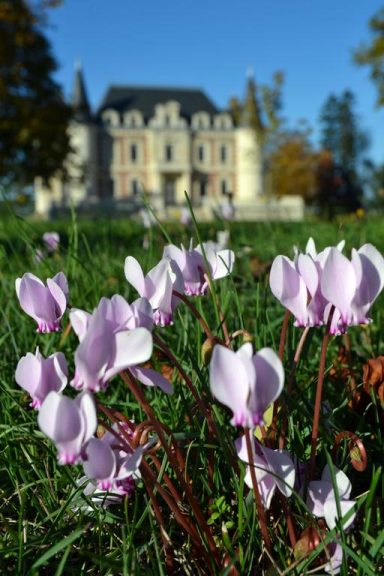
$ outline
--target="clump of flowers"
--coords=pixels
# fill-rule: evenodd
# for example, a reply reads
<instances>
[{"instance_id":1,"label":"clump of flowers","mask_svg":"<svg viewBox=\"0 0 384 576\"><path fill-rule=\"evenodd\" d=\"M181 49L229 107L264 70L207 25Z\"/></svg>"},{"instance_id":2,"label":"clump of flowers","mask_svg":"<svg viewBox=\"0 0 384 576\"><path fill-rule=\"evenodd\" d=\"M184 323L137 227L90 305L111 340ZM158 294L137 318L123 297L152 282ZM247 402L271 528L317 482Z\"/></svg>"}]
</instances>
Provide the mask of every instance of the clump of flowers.
<instances>
[{"instance_id":1,"label":"clump of flowers","mask_svg":"<svg viewBox=\"0 0 384 576\"><path fill-rule=\"evenodd\" d=\"M214 522L205 519L213 503L200 502L189 474L189 449L194 460L195 442L202 439L202 431L191 433L191 446L186 450L188 434L176 436L156 413L156 404L147 400L148 386L155 394L173 394L175 381L188 389L193 399L189 416L191 422L198 421L207 436L207 469L204 480L211 490L215 483L214 457L228 464L242 490L253 492L260 532L269 557L273 556L274 517L280 515L289 536L292 553L298 551L296 517L305 527L299 543L305 544L303 558L323 543L322 536L335 536L329 545L323 546L329 557L324 570L338 574L343 561L340 529L349 530L356 515L356 501L351 499L352 485L346 474L336 466L326 466L317 481L319 427L328 342L331 336L345 333L348 327L370 322L369 311L384 286L384 258L371 244L365 244L348 259L342 254L343 244L319 252L310 238L304 254L297 250L293 260L281 255L274 260L270 273L271 291L294 317L294 324L304 328L289 369L283 365L284 351L289 314L285 315L278 354L269 346L254 352L251 335L243 329L229 330L225 312L212 288L212 283L231 274L236 259L233 251L208 242L194 247L167 245L159 262L145 275L139 262L132 256L127 256L124 267L125 277L140 297L130 303L118 293L110 298L102 297L94 311L71 307L69 314L70 325L78 339L71 376L63 353L56 352L45 358L37 348L35 354L29 352L18 361L15 377L17 384L30 394L40 430L53 442L61 465L82 465L83 474L78 483L86 497L101 505L117 504L132 495L138 479L147 493L152 512L161 529L164 553L174 557L164 518L177 523L192 550L199 569L213 574L231 566L235 569L241 560L228 536L228 521L222 543ZM308 330L316 326L325 326L316 386L309 462L300 462L287 436L289 414L286 396L292 394L295 373ZM21 308L37 322L37 331L43 333L59 331L68 303L68 283L63 271L44 282L29 272L16 280L16 292ZM200 379L207 378L210 387L203 391L194 376L160 336L176 322L174 311L185 304L195 317L207 338L202 352L203 361L210 356L209 375L197 364L193 367ZM139 423L94 396L121 384L126 386L131 400L135 399L146 419ZM217 324L213 329L189 297L204 296L214 297ZM149 364L156 346L172 365L173 383ZM59 240L51 235L47 240L47 250L56 250ZM237 508L236 496L233 490L230 495ZM300 499L306 513L295 504ZM337 441L352 433L342 432ZM214 406L216 400L226 408ZM235 345L241 335L243 343ZM69 379L72 389L65 388ZM265 416L272 411L270 422Z\"/></svg>"}]
</instances>

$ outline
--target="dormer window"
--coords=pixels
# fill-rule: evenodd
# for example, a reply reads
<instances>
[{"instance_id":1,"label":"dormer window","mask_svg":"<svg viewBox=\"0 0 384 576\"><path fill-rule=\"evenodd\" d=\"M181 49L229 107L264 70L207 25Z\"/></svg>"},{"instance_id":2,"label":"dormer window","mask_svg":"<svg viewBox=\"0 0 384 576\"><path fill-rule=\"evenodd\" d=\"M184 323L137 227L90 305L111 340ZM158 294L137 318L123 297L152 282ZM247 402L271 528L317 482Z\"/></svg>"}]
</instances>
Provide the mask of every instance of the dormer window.
<instances>
[{"instance_id":1,"label":"dormer window","mask_svg":"<svg viewBox=\"0 0 384 576\"><path fill-rule=\"evenodd\" d=\"M117 111L112 109L106 109L102 114L102 120L105 126L113 127L117 127L120 123L120 119L119 115Z\"/></svg>"},{"instance_id":2,"label":"dormer window","mask_svg":"<svg viewBox=\"0 0 384 576\"><path fill-rule=\"evenodd\" d=\"M192 128L196 130L208 130L210 127L210 117L208 113L206 112L201 111L201 112L194 113L192 117L191 124Z\"/></svg>"},{"instance_id":3,"label":"dormer window","mask_svg":"<svg viewBox=\"0 0 384 576\"><path fill-rule=\"evenodd\" d=\"M223 113L216 115L214 119L214 126L216 129L223 130L231 129L233 125L231 117L228 113Z\"/></svg>"},{"instance_id":4,"label":"dormer window","mask_svg":"<svg viewBox=\"0 0 384 576\"><path fill-rule=\"evenodd\" d=\"M130 110L124 113L124 125L129 128L135 129L137 128L141 128L143 125L143 118L142 113L138 110Z\"/></svg>"}]
</instances>

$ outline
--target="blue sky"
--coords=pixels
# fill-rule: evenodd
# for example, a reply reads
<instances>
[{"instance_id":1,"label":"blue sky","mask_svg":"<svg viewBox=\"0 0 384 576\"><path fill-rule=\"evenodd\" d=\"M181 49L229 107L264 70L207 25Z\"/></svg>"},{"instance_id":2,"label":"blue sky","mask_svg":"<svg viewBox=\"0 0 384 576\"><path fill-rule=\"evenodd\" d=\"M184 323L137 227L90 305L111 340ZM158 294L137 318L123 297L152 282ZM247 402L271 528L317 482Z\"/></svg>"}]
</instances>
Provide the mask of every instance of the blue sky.
<instances>
[{"instance_id":1,"label":"blue sky","mask_svg":"<svg viewBox=\"0 0 384 576\"><path fill-rule=\"evenodd\" d=\"M376 94L367 69L354 66L351 53L360 43L369 40L368 20L384 3L377 0L124 0L64 0L63 6L50 12L50 25L47 32L60 67L57 76L67 96L71 93L75 60L82 62L91 104L96 108L109 84L155 85L201 87L218 106L225 107L231 95L244 96L246 70L252 66L257 83L268 83L276 70L285 71L285 83L283 91L284 115L292 126L304 117L314 128L314 141L317 136L316 125L321 107L330 92L339 93L348 87L356 94L362 125L371 136L370 156L377 161L384 161L384 108L379 110L375 106Z\"/></svg>"}]
</instances>

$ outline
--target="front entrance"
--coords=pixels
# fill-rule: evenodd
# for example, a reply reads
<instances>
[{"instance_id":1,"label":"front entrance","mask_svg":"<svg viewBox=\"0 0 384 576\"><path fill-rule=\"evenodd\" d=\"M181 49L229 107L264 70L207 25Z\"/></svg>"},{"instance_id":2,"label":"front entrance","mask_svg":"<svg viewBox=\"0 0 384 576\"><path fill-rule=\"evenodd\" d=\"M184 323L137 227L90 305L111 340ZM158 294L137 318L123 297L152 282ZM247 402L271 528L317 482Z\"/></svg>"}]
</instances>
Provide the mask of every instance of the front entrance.
<instances>
[{"instance_id":1,"label":"front entrance","mask_svg":"<svg viewBox=\"0 0 384 576\"><path fill-rule=\"evenodd\" d=\"M164 202L165 206L174 206L176 203L176 176L170 175L166 175L168 176L164 176L163 190L164 198Z\"/></svg>"}]
</instances>

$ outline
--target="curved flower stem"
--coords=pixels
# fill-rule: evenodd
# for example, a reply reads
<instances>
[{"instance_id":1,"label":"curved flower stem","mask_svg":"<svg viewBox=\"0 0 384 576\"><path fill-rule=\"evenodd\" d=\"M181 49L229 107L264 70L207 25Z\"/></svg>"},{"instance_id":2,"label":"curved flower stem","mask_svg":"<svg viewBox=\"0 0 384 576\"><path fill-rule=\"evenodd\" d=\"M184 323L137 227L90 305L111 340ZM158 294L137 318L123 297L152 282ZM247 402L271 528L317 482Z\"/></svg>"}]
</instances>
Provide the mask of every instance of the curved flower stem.
<instances>
[{"instance_id":1,"label":"curved flower stem","mask_svg":"<svg viewBox=\"0 0 384 576\"><path fill-rule=\"evenodd\" d=\"M154 512L159 523L161 530L163 526L161 512L154 493L150 488L148 481L149 476L153 485L155 485L159 493L167 504L179 524L188 536L190 536L196 548L203 557L210 563L211 558L202 546L198 533L193 525L185 515L183 515L179 507L182 503L182 499L168 475L164 472L162 476L171 494L167 493L157 480L147 462L143 459L140 466L143 472L143 480L154 508ZM121 413L110 409L98 402L98 407L108 418L119 426L119 432L123 435L127 445L127 453L133 449L132 440L121 425ZM118 432L106 423L101 421L102 426L114 436L120 444L122 439ZM158 471L161 471L161 464L157 457L153 454L149 452L149 456L155 464ZM169 543L164 534L162 535L166 556L169 549ZM127 419L132 432L135 426Z\"/></svg>"},{"instance_id":2,"label":"curved flower stem","mask_svg":"<svg viewBox=\"0 0 384 576\"><path fill-rule=\"evenodd\" d=\"M163 429L156 417L151 407L148 403L142 391L132 376L129 372L122 372L120 375L142 407L154 427L158 436L167 455L168 459L179 482L187 498L200 529L205 534L210 551L217 565L220 566L220 560L214 539L211 532L201 511L198 503L192 493L189 483L184 479L185 469L181 469L179 461L170 447L164 434Z\"/></svg>"},{"instance_id":3,"label":"curved flower stem","mask_svg":"<svg viewBox=\"0 0 384 576\"><path fill-rule=\"evenodd\" d=\"M349 439L348 446L350 452L351 462L352 466L358 471L363 472L366 468L368 463L368 459L367 455L366 450L362 441L355 433L348 431L343 431L338 434L335 438L334 443L332 454L334 459L335 458L338 448L342 440L347 438ZM357 450L359 454L357 457L357 454L352 452L353 450Z\"/></svg>"},{"instance_id":4,"label":"curved flower stem","mask_svg":"<svg viewBox=\"0 0 384 576\"><path fill-rule=\"evenodd\" d=\"M267 550L270 554L272 551L271 544L268 532L265 510L262 503L257 481L254 463L252 444L253 439L251 435L252 433L251 429L245 429L246 444L251 477L253 488L256 505L260 526L262 537Z\"/></svg>"},{"instance_id":5,"label":"curved flower stem","mask_svg":"<svg viewBox=\"0 0 384 576\"><path fill-rule=\"evenodd\" d=\"M334 306L332 306L329 316L324 337L322 343L319 367L315 401L313 419L311 439L311 453L309 467L309 481L313 480L315 472L316 454L317 443L319 428L322 395L326 360L327 350L330 337L329 331L334 311Z\"/></svg>"},{"instance_id":6,"label":"curved flower stem","mask_svg":"<svg viewBox=\"0 0 384 576\"><path fill-rule=\"evenodd\" d=\"M114 436L120 444L123 436L129 450L127 450L128 453L134 450L133 441L134 443L134 438L129 436L124 428L121 427L121 418L122 414L120 412L109 409L98 402L98 406L103 413L113 422L119 426L120 436L114 429L104 422L99 423ZM166 472L163 472L163 478L176 503L181 503L182 499L171 480ZM161 463L155 454L150 449L148 455L154 463L159 472L161 469ZM135 431L135 427L133 423L128 420L126 423L128 424L133 435Z\"/></svg>"},{"instance_id":7,"label":"curved flower stem","mask_svg":"<svg viewBox=\"0 0 384 576\"><path fill-rule=\"evenodd\" d=\"M207 323L195 306L185 295L173 289L173 295L183 301L191 311L193 315L199 322L202 328L206 335L209 339L213 339L214 337Z\"/></svg>"}]
</instances>

